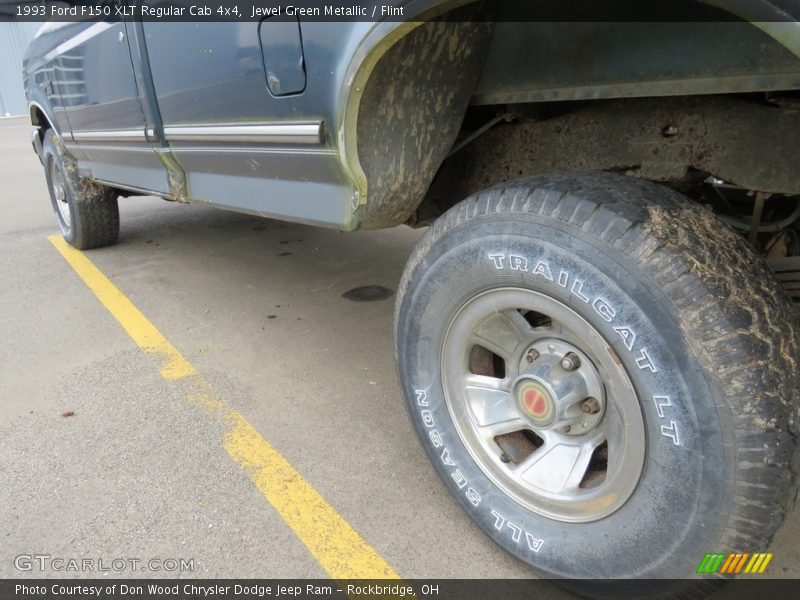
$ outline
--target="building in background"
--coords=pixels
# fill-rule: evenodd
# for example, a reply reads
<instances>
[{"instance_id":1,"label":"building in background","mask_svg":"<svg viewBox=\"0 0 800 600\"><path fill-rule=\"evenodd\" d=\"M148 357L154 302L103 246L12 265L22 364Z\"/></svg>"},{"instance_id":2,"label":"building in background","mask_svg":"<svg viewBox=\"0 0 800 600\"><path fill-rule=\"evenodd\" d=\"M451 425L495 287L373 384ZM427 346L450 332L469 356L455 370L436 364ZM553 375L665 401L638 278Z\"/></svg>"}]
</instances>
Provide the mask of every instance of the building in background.
<instances>
[{"instance_id":1,"label":"building in background","mask_svg":"<svg viewBox=\"0 0 800 600\"><path fill-rule=\"evenodd\" d=\"M28 111L23 85L22 74L22 60L26 47L42 24L37 22L22 22L4 19L0 15L0 116L26 115Z\"/></svg>"}]
</instances>

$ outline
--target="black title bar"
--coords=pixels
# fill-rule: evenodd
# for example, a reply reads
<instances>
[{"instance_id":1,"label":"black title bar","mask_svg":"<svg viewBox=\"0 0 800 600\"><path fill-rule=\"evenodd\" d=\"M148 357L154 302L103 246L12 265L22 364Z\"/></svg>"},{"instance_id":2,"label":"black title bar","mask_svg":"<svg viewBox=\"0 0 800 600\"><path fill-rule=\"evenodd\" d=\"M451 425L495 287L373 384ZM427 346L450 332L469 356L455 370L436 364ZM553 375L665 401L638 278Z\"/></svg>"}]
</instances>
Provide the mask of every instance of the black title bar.
<instances>
[{"instance_id":1,"label":"black title bar","mask_svg":"<svg viewBox=\"0 0 800 600\"><path fill-rule=\"evenodd\" d=\"M230 22L259 21L265 18L298 18L305 21L342 22L364 21L371 22L428 20L463 4L465 0L285 0L0 0L0 18L24 21L117 21L123 19L154 21L226 21ZM583 22L705 22L735 21L796 22L800 19L800 0L490 0L476 1L484 7L474 18L496 21Z\"/></svg>"}]
</instances>

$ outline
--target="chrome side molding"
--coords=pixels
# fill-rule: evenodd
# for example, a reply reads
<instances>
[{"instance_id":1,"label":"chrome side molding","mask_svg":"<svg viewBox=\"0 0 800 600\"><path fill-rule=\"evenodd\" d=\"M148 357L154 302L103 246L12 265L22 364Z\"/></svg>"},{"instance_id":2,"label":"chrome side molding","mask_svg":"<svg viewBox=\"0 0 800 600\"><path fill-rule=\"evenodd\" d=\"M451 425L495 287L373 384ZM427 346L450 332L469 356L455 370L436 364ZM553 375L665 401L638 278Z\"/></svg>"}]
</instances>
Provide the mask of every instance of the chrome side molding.
<instances>
[{"instance_id":1,"label":"chrome side molding","mask_svg":"<svg viewBox=\"0 0 800 600\"><path fill-rule=\"evenodd\" d=\"M203 143L256 143L296 145L322 144L323 138L323 121L304 121L300 122L260 124L167 126L163 129L168 142L173 141ZM76 142L144 142L155 138L154 129L140 129L77 131L71 135Z\"/></svg>"},{"instance_id":2,"label":"chrome side molding","mask_svg":"<svg viewBox=\"0 0 800 600\"><path fill-rule=\"evenodd\" d=\"M202 125L170 126L163 128L168 141L226 143L264 143L287 144L322 144L323 130L323 121L305 121L301 122L258 124Z\"/></svg>"},{"instance_id":3,"label":"chrome side molding","mask_svg":"<svg viewBox=\"0 0 800 600\"><path fill-rule=\"evenodd\" d=\"M74 131L72 135L74 140L78 142L115 142L146 141L145 132L143 129L129 129L125 130L91 131Z\"/></svg>"}]
</instances>

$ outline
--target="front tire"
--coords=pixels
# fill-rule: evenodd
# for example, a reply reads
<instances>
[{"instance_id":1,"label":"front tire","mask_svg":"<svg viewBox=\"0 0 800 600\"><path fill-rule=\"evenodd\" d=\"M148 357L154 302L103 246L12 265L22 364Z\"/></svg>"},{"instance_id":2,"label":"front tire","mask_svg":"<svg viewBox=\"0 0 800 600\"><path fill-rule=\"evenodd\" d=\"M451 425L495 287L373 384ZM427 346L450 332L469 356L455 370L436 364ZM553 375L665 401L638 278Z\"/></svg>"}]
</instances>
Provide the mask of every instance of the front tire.
<instances>
[{"instance_id":1,"label":"front tire","mask_svg":"<svg viewBox=\"0 0 800 600\"><path fill-rule=\"evenodd\" d=\"M69 244L81 250L107 246L117 242L119 231L119 214L117 194L113 189L87 179L78 176L75 160L69 155L52 129L48 129L44 137L42 155L48 189L58 224L64 238Z\"/></svg>"},{"instance_id":2,"label":"front tire","mask_svg":"<svg viewBox=\"0 0 800 600\"><path fill-rule=\"evenodd\" d=\"M756 552L765 550L795 501L798 485L797 418L800 338L789 298L748 245L708 211L667 188L611 173L528 178L478 193L448 211L422 237L409 260L400 285L395 314L396 356L399 378L414 425L437 472L468 513L495 542L542 573L557 578L684 578L693 576L706 552Z\"/></svg>"}]
</instances>

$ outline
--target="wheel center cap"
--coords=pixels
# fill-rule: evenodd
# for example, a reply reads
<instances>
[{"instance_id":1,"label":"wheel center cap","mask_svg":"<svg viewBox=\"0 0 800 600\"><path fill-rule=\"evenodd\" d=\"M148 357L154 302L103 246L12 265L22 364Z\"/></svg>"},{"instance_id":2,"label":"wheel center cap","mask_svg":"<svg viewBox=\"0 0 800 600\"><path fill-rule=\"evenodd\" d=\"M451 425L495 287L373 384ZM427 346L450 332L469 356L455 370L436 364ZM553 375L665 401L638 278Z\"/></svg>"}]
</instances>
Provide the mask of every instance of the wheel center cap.
<instances>
[{"instance_id":1,"label":"wheel center cap","mask_svg":"<svg viewBox=\"0 0 800 600\"><path fill-rule=\"evenodd\" d=\"M535 380L526 378L520 381L517 386L516 393L516 400L522 414L526 416L529 421L536 426L544 428L552 424L556 417L556 407L552 395L542 384Z\"/></svg>"},{"instance_id":2,"label":"wheel center cap","mask_svg":"<svg viewBox=\"0 0 800 600\"><path fill-rule=\"evenodd\" d=\"M524 392L523 401L525 406L531 414L537 417L540 417L546 413L547 407L547 399L544 394L544 393L537 389L533 388L529 388Z\"/></svg>"}]
</instances>

